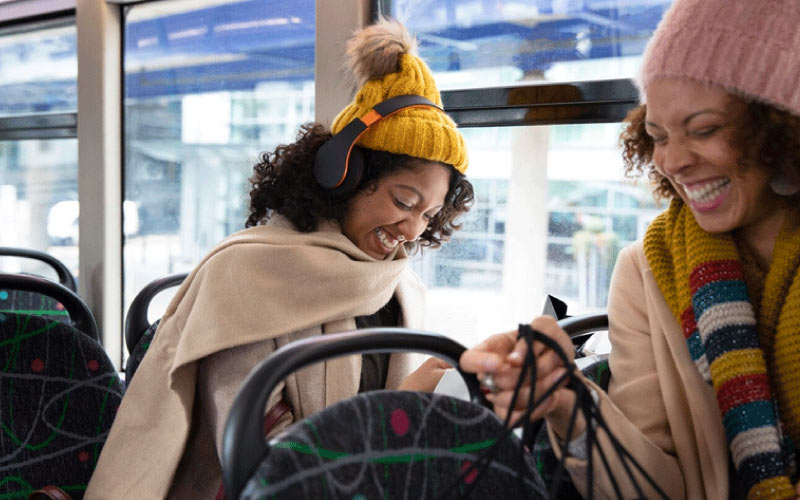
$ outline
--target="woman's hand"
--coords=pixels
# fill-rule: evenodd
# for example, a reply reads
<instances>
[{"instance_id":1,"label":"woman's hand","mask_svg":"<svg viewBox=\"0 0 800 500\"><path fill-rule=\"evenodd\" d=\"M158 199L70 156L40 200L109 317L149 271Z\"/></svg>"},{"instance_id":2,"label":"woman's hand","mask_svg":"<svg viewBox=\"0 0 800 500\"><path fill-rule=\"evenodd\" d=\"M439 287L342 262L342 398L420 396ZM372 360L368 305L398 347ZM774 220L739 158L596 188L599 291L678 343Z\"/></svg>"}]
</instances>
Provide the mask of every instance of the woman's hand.
<instances>
[{"instance_id":1,"label":"woman's hand","mask_svg":"<svg viewBox=\"0 0 800 500\"><path fill-rule=\"evenodd\" d=\"M399 386L398 390L429 392L433 392L445 371L452 367L447 362L435 357L430 357L416 370L406 377Z\"/></svg>"},{"instance_id":2,"label":"woman's hand","mask_svg":"<svg viewBox=\"0 0 800 500\"><path fill-rule=\"evenodd\" d=\"M493 405L498 416L503 419L511 412L512 422L517 420L525 411L530 393L530 379L526 376L514 408L510 407L514 389L520 374L527 350L527 344L523 339L517 340L518 332L513 331L494 335L461 355L460 364L463 370L477 374L481 378L491 373L500 392L487 394L487 398ZM532 421L545 417L560 437L566 434L568 422L575 399L574 393L563 386L567 382L562 382L561 388L555 391L535 409L531 417ZM561 377L565 374L567 369L555 352L540 342L534 342L533 349L537 365L537 378L534 389L535 397L539 397ZM532 320L531 327L556 341L566 355L571 365L574 358L574 348L568 336L557 324L554 318L547 316L542 316Z\"/></svg>"}]
</instances>

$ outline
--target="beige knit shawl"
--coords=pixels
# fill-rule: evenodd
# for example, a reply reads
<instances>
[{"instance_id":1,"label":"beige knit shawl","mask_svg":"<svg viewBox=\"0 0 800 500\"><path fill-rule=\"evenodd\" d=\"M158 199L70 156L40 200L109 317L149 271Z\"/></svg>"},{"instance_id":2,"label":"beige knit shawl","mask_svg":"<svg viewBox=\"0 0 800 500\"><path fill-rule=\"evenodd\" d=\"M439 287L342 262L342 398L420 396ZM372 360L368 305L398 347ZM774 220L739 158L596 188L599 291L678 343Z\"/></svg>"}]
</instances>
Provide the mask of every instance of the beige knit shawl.
<instances>
[{"instance_id":1,"label":"beige knit shawl","mask_svg":"<svg viewBox=\"0 0 800 500\"><path fill-rule=\"evenodd\" d=\"M377 261L360 250L331 224L314 233L299 233L283 218L274 218L268 225L251 228L230 236L209 253L182 284L163 317L153 343L126 393L86 493L86 499L125 498L165 498L185 447L190 429L195 392L197 361L219 351L343 319L373 313L388 302L406 271L408 259L402 248L388 260Z\"/></svg>"}]
</instances>

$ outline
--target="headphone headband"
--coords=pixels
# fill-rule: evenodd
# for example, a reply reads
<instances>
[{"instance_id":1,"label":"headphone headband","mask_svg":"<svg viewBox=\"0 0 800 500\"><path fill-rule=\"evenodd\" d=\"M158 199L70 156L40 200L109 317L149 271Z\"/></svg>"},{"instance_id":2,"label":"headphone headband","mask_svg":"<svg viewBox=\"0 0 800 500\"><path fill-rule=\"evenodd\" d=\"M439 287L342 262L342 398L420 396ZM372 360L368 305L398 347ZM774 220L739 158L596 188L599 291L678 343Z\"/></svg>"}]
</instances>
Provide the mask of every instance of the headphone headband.
<instances>
[{"instance_id":1,"label":"headphone headband","mask_svg":"<svg viewBox=\"0 0 800 500\"><path fill-rule=\"evenodd\" d=\"M314 173L317 180L322 186L331 189L339 187L343 185L350 169L351 155L356 142L370 127L379 121L403 109L414 107L432 107L444 112L442 108L424 97L417 95L401 95L382 101L362 116L351 121L320 148L315 157Z\"/></svg>"}]
</instances>

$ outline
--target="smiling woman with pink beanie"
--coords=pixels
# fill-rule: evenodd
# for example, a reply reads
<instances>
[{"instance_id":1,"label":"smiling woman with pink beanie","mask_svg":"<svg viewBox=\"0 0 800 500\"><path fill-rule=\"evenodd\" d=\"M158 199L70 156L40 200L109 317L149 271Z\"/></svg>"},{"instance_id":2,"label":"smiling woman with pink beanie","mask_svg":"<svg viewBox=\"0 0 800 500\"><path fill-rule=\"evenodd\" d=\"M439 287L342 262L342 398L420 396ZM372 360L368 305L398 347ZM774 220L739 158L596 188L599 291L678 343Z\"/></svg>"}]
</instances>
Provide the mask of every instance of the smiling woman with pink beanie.
<instances>
[{"instance_id":1,"label":"smiling woman with pink beanie","mask_svg":"<svg viewBox=\"0 0 800 500\"><path fill-rule=\"evenodd\" d=\"M797 458L800 447L800 167L800 2L796 0L676 0L661 22L645 52L639 83L642 104L630 113L621 140L627 174L648 174L657 197L670 199L668 209L652 222L644 238L620 252L609 294L610 382L606 391L586 381L596 395L601 414L615 436L669 498L714 499L738 498L767 499L796 498L799 478ZM519 372L521 347L515 332L496 335L463 355L462 368L491 375L499 393L490 395L499 416L525 407L528 398L520 398L509 408L510 394ZM595 466L593 493L602 498L654 498L661 495L639 476L640 491L634 487L621 461L612 461L607 475L595 446L591 457ZM546 419L554 448L561 448L576 394L566 387L556 390L532 416ZM579 451L587 433L571 442L566 465L576 487L585 495L589 453ZM537 351L538 378L543 388L566 368L547 348ZM567 347L570 340L551 318L537 318L531 325Z\"/></svg>"}]
</instances>

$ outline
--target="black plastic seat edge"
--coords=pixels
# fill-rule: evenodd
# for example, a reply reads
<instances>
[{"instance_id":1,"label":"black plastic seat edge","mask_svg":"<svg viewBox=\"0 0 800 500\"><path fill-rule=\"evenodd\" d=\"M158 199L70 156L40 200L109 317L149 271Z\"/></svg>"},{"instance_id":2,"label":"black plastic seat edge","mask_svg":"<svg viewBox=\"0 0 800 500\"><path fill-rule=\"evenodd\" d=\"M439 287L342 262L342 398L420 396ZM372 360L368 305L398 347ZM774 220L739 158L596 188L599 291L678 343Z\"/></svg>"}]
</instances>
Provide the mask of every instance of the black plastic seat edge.
<instances>
[{"instance_id":1,"label":"black plastic seat edge","mask_svg":"<svg viewBox=\"0 0 800 500\"><path fill-rule=\"evenodd\" d=\"M65 264L56 258L46 253L40 251L29 249L14 247L0 247L0 256L23 257L38 260L47 264L55 270L58 276L59 282L64 286L77 293L77 285L74 277Z\"/></svg>"},{"instance_id":2,"label":"black plastic seat edge","mask_svg":"<svg viewBox=\"0 0 800 500\"><path fill-rule=\"evenodd\" d=\"M144 332L150 325L147 319L148 308L153 297L163 290L171 287L180 285L187 277L189 273L176 273L155 280L146 285L136 296L130 304L125 320L124 332L125 338L125 342L129 352L131 352L138 342Z\"/></svg>"}]
</instances>

